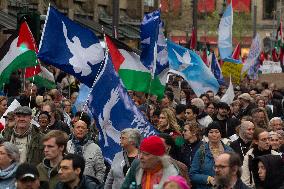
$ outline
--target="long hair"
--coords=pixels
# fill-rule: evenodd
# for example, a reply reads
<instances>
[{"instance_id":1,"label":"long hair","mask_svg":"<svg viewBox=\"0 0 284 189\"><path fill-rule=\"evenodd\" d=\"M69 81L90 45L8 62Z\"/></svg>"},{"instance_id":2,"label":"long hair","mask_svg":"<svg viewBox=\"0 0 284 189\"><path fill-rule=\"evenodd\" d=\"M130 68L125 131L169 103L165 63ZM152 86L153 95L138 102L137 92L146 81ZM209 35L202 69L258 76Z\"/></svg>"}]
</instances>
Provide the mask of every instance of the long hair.
<instances>
[{"instance_id":1,"label":"long hair","mask_svg":"<svg viewBox=\"0 0 284 189\"><path fill-rule=\"evenodd\" d=\"M180 127L177 122L174 112L170 109L168 108L164 108L163 110L162 108L161 114L162 114L166 117L169 127L170 128L171 128L178 133L182 133L180 131Z\"/></svg>"}]
</instances>

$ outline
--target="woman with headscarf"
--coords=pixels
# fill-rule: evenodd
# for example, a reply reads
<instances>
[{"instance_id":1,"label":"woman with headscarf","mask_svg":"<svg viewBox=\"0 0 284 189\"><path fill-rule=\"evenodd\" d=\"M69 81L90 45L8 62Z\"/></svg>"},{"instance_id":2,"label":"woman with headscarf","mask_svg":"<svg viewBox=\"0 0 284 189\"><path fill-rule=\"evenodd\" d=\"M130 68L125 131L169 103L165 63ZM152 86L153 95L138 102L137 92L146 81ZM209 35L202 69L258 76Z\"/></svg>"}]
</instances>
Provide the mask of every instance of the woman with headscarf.
<instances>
[{"instance_id":1,"label":"woman with headscarf","mask_svg":"<svg viewBox=\"0 0 284 189\"><path fill-rule=\"evenodd\" d=\"M5 142L1 144L0 145L0 184L1 188L5 189L7 188L12 189L16 189L15 182L16 181L15 174L16 171L19 163L20 157L20 153L17 147L13 144L9 142Z\"/></svg>"},{"instance_id":2,"label":"woman with headscarf","mask_svg":"<svg viewBox=\"0 0 284 189\"><path fill-rule=\"evenodd\" d=\"M190 178L192 183L192 187L193 185L195 189L210 189L215 183L214 177L215 175L214 164L215 166L215 159L221 154L225 152L232 151L232 149L228 146L222 143L221 138L221 128L219 124L219 123L214 121L210 123L206 129L206 134L208 137L209 142L205 144L201 144L201 145L195 154L192 163L190 171Z\"/></svg>"},{"instance_id":3,"label":"woman with headscarf","mask_svg":"<svg viewBox=\"0 0 284 189\"><path fill-rule=\"evenodd\" d=\"M255 188L258 189L283 189L284 187L284 166L283 161L281 157L277 155L273 155L269 154L270 155L266 155L260 156L258 157L253 160L253 163L256 168L254 172Z\"/></svg>"},{"instance_id":4,"label":"woman with headscarf","mask_svg":"<svg viewBox=\"0 0 284 189\"><path fill-rule=\"evenodd\" d=\"M110 171L108 174L105 184L104 188L107 189L120 189L121 186L124 181L126 174L132 163L134 159L138 157L139 149L138 149L140 144L141 138L140 132L136 129L128 128L121 131L120 144L123 150L117 153L114 158L111 167Z\"/></svg>"}]
</instances>

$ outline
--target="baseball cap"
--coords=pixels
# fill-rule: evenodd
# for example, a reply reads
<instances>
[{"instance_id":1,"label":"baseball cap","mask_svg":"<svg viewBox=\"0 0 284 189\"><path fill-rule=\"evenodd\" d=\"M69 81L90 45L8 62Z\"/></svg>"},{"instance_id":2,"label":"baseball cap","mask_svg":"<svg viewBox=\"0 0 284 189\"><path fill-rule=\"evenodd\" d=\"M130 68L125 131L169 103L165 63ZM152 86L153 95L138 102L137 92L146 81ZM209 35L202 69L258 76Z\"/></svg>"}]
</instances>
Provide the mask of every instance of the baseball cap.
<instances>
[{"instance_id":1,"label":"baseball cap","mask_svg":"<svg viewBox=\"0 0 284 189\"><path fill-rule=\"evenodd\" d=\"M34 165L27 163L23 163L19 165L16 171L15 176L17 180L25 181L26 180L37 180L35 179L39 178L39 173L37 169Z\"/></svg>"}]
</instances>

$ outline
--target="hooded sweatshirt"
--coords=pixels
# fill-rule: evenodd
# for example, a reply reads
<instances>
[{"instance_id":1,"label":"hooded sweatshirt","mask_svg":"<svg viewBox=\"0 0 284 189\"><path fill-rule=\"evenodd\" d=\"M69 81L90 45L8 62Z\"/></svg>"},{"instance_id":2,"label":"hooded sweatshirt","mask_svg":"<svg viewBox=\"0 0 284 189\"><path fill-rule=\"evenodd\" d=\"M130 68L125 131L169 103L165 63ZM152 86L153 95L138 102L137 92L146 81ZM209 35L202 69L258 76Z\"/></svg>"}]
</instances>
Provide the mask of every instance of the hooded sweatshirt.
<instances>
[{"instance_id":1,"label":"hooded sweatshirt","mask_svg":"<svg viewBox=\"0 0 284 189\"><path fill-rule=\"evenodd\" d=\"M257 167L259 161L261 161L263 163L266 170L266 176L264 181L263 182L261 182L257 174L257 179L255 180L256 188L271 189L278 189L283 185L284 177L284 164L282 159L281 156L268 154L270 155L266 155L260 156L258 157L253 160L253 164Z\"/></svg>"}]
</instances>

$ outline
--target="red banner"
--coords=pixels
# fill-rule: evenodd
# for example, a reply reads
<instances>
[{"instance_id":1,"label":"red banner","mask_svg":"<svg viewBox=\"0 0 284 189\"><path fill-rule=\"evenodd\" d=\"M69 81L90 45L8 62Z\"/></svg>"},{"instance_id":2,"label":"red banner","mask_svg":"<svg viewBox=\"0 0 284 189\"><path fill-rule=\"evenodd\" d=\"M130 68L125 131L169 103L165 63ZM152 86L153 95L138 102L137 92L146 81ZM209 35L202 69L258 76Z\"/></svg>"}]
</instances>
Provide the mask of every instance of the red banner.
<instances>
[{"instance_id":1,"label":"red banner","mask_svg":"<svg viewBox=\"0 0 284 189\"><path fill-rule=\"evenodd\" d=\"M215 0L198 0L198 12L201 13L212 13L215 9Z\"/></svg>"},{"instance_id":2,"label":"red banner","mask_svg":"<svg viewBox=\"0 0 284 189\"><path fill-rule=\"evenodd\" d=\"M166 12L166 13L170 11L173 12L179 12L181 9L181 0L161 0L160 2L161 6L161 10L162 12Z\"/></svg>"},{"instance_id":3,"label":"red banner","mask_svg":"<svg viewBox=\"0 0 284 189\"><path fill-rule=\"evenodd\" d=\"M250 13L251 9L250 6L251 8L251 0L234 0L233 3L233 10L236 11ZM231 1L232 0L227 0L227 3L230 3Z\"/></svg>"}]
</instances>

